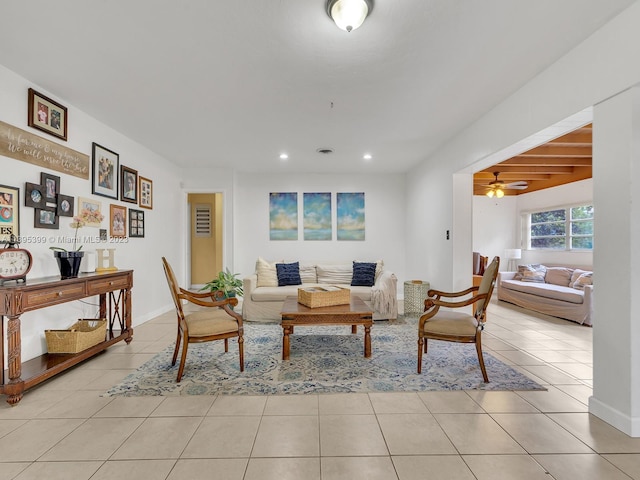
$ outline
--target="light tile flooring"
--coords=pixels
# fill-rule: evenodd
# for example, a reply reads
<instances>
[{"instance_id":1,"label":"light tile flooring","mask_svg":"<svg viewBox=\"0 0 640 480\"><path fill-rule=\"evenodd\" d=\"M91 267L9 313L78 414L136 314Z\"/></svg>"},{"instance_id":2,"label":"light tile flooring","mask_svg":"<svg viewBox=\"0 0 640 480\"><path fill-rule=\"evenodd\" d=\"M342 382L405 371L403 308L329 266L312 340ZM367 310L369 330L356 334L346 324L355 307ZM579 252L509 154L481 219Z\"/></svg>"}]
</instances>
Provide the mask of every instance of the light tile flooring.
<instances>
[{"instance_id":1,"label":"light tile flooring","mask_svg":"<svg viewBox=\"0 0 640 480\"><path fill-rule=\"evenodd\" d=\"M226 396L108 398L99 395L175 340L174 314L165 314L135 329L132 345L118 344L102 354L32 390L14 408L0 401L0 479L132 479L359 480L467 479L492 480L640 479L640 438L630 438L588 413L587 404L592 382L591 329L570 322L532 314L501 302L493 302L488 311L489 320L484 339L485 350L545 385L549 391L497 392L477 391L281 396L262 397Z\"/></svg>"}]
</instances>

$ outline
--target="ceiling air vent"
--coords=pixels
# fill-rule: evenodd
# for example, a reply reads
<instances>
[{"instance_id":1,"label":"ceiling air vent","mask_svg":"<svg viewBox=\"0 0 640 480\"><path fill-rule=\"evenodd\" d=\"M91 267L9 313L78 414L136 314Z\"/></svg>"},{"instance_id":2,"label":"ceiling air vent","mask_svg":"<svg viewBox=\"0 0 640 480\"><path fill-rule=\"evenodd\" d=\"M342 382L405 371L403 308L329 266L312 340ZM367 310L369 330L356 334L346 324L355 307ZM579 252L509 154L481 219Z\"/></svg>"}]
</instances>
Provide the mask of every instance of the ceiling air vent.
<instances>
[{"instance_id":1,"label":"ceiling air vent","mask_svg":"<svg viewBox=\"0 0 640 480\"><path fill-rule=\"evenodd\" d=\"M321 154L326 154L324 155L330 154L334 152L334 150L330 148L318 148L316 151Z\"/></svg>"},{"instance_id":2,"label":"ceiling air vent","mask_svg":"<svg viewBox=\"0 0 640 480\"><path fill-rule=\"evenodd\" d=\"M210 204L195 204L195 237L210 237L212 232L211 221L211 211L212 209Z\"/></svg>"}]
</instances>

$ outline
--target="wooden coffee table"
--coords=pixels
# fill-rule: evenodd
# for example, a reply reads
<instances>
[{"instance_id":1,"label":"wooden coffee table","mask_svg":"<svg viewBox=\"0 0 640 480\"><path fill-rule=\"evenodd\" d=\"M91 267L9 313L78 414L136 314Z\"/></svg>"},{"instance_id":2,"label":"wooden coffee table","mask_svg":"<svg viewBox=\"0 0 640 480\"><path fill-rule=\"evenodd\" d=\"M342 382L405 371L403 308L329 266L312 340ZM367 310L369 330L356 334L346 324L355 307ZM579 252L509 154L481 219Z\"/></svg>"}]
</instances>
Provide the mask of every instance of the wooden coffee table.
<instances>
[{"instance_id":1,"label":"wooden coffee table","mask_svg":"<svg viewBox=\"0 0 640 480\"><path fill-rule=\"evenodd\" d=\"M371 355L371 338L370 331L373 324L373 311L358 297L352 295L350 304L339 305L326 307L310 308L298 303L296 296L287 296L284 302L281 313L282 319L281 323L283 330L283 360L288 360L290 352L290 342L289 335L293 334L294 326L335 325L352 325L352 334L357 333L357 325L363 325L365 330L364 339L364 356L368 359Z\"/></svg>"}]
</instances>

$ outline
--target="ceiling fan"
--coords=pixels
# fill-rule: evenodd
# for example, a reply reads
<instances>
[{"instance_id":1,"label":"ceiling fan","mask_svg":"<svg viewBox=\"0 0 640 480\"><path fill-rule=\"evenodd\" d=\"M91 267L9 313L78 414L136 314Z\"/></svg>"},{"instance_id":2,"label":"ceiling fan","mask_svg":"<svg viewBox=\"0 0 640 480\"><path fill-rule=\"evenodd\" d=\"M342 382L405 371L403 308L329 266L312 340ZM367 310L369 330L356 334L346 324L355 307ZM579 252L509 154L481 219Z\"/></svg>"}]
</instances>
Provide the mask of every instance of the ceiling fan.
<instances>
[{"instance_id":1,"label":"ceiling fan","mask_svg":"<svg viewBox=\"0 0 640 480\"><path fill-rule=\"evenodd\" d=\"M486 195L491 198L495 196L498 198L502 198L504 195L504 191L508 189L519 190L523 190L528 187L528 183L525 181L519 181L508 183L508 184L503 181L498 179L499 172L492 172L496 179L487 184L488 190Z\"/></svg>"}]
</instances>

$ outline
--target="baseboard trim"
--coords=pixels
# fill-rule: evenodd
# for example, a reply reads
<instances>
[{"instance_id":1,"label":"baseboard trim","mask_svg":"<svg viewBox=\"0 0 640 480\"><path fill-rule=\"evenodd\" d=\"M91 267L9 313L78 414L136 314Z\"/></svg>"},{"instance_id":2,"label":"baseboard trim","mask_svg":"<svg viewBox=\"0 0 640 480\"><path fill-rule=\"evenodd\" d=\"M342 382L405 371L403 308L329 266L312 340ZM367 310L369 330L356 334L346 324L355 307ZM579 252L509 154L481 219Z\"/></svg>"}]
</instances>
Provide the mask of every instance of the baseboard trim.
<instances>
[{"instance_id":1,"label":"baseboard trim","mask_svg":"<svg viewBox=\"0 0 640 480\"><path fill-rule=\"evenodd\" d=\"M631 437L640 437L640 417L631 417L622 413L592 396L589 399L589 412L609 424Z\"/></svg>"}]
</instances>

